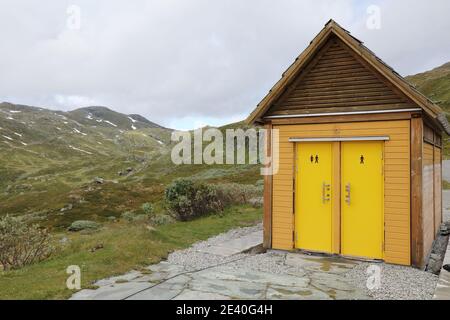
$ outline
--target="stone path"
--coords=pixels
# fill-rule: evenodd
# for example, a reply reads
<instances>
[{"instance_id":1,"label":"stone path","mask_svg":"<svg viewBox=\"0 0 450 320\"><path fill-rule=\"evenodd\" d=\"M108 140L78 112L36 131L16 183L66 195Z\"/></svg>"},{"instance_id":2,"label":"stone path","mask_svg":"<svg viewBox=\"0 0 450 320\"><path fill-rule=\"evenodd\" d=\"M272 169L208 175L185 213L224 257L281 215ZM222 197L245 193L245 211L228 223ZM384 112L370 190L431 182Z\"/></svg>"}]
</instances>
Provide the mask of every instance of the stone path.
<instances>
[{"instance_id":1,"label":"stone path","mask_svg":"<svg viewBox=\"0 0 450 320\"><path fill-rule=\"evenodd\" d=\"M128 299L133 300L185 299L344 299L369 299L364 291L346 279L345 274L354 268L359 262L338 258L310 256L298 253L291 253L272 251L262 254L254 254L248 251L261 245L262 227L259 225L254 227L237 229L196 244L188 249L177 251L169 255L168 260L148 267L142 271L132 271L123 275L98 281L94 284L98 289L84 289L74 294L71 299L118 300Z\"/></svg>"},{"instance_id":2,"label":"stone path","mask_svg":"<svg viewBox=\"0 0 450 320\"><path fill-rule=\"evenodd\" d=\"M217 243L197 250L200 252L217 255L225 257L233 256L233 255L251 250L261 245L263 237L262 230L258 230L245 235L241 236L223 243Z\"/></svg>"},{"instance_id":3,"label":"stone path","mask_svg":"<svg viewBox=\"0 0 450 320\"><path fill-rule=\"evenodd\" d=\"M210 267L199 271L191 270L187 267L164 262L147 267L151 274L134 271L121 276L99 281L95 285L100 287L96 290L88 289L80 291L70 299L87 299L114 300L118 299L143 300L176 299L198 300L205 299L365 299L369 298L363 291L350 284L343 275L354 267L358 262L341 259L321 257L314 257L291 253L283 254L274 252L268 254L268 260L277 255L285 261L284 269L290 269L288 273L280 274L242 268L240 261L262 255L248 255L244 257L217 267Z\"/></svg>"}]
</instances>

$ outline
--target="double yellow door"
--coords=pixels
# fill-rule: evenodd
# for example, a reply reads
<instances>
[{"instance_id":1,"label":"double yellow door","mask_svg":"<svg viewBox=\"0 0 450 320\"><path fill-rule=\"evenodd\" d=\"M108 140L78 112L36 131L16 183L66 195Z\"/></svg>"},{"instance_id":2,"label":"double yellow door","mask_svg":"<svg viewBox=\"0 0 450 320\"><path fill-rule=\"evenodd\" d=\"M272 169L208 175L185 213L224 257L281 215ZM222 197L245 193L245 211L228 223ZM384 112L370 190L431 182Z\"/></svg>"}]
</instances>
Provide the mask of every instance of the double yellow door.
<instances>
[{"instance_id":1,"label":"double yellow door","mask_svg":"<svg viewBox=\"0 0 450 320\"><path fill-rule=\"evenodd\" d=\"M376 141L354 141L350 142L306 142L297 144L295 208L295 247L303 250L331 253L339 253L346 256L361 257L375 259L383 259L384 221L383 223L383 143Z\"/></svg>"}]
</instances>

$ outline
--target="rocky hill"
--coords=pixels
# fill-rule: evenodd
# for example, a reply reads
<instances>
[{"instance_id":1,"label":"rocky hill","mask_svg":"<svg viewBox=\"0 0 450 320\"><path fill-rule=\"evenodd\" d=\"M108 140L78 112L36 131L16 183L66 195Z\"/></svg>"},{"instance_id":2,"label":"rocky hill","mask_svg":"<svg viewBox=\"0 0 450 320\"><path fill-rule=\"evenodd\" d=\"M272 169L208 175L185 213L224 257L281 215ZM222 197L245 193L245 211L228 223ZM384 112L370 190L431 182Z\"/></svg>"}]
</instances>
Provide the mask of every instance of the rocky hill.
<instances>
[{"instance_id":1,"label":"rocky hill","mask_svg":"<svg viewBox=\"0 0 450 320\"><path fill-rule=\"evenodd\" d=\"M177 166L172 163L170 156L172 145L170 139L172 131L135 114L127 115L102 107L88 107L65 112L8 103L0 103L0 211L0 215L9 214L25 216L30 220L54 227L65 227L73 221L78 219L101 220L113 216L118 216L125 211L139 209L143 202L159 203L163 196L165 186L178 177L190 177L207 181L253 183L260 179L257 166L203 165L187 165ZM241 127L242 123L231 125Z\"/></svg>"}]
</instances>

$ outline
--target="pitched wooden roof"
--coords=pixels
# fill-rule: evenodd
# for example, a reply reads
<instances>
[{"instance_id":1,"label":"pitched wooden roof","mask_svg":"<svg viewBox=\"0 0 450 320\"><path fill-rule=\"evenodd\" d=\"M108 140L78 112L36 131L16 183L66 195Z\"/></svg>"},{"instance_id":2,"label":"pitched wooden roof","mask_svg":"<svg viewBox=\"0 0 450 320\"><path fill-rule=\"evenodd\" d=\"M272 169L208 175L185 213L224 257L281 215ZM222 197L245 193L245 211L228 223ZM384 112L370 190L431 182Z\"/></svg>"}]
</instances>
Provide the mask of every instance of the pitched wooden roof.
<instances>
[{"instance_id":1,"label":"pitched wooden roof","mask_svg":"<svg viewBox=\"0 0 450 320\"><path fill-rule=\"evenodd\" d=\"M309 46L296 59L292 65L283 73L282 77L273 87L258 105L256 109L247 117L247 122L250 124L263 121L264 116L286 89L295 79L308 64L314 56L327 41L330 37L335 36L347 46L356 54L403 94L423 110L426 114L437 122L447 134L450 134L450 126L441 108L418 91L402 77L373 53L358 40L334 21L330 20L315 38L311 42Z\"/></svg>"}]
</instances>

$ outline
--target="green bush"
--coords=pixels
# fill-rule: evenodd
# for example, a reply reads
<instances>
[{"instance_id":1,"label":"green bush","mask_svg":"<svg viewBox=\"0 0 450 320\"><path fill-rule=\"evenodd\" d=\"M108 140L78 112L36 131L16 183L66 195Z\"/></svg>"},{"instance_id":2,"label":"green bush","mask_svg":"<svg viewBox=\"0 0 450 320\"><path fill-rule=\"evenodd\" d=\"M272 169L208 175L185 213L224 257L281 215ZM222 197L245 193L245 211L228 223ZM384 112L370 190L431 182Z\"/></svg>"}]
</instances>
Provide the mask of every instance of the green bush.
<instances>
[{"instance_id":1,"label":"green bush","mask_svg":"<svg viewBox=\"0 0 450 320\"><path fill-rule=\"evenodd\" d=\"M261 185L257 186L251 185L246 185L234 183L229 183L225 184L221 184L214 186L218 199L218 200L223 208L228 206L235 205L249 204L254 205L255 199L262 197L263 189Z\"/></svg>"},{"instance_id":2,"label":"green bush","mask_svg":"<svg viewBox=\"0 0 450 320\"><path fill-rule=\"evenodd\" d=\"M133 222L138 220L142 220L140 216L145 217L147 217L147 215L143 214L136 214L132 211L126 211L120 215L121 216L119 217L128 222Z\"/></svg>"},{"instance_id":3,"label":"green bush","mask_svg":"<svg viewBox=\"0 0 450 320\"><path fill-rule=\"evenodd\" d=\"M121 214L121 218L129 222L133 221L135 216L135 214L134 213L130 211L127 211Z\"/></svg>"},{"instance_id":4,"label":"green bush","mask_svg":"<svg viewBox=\"0 0 450 320\"><path fill-rule=\"evenodd\" d=\"M51 240L50 235L46 229L41 229L37 224L28 225L18 218L6 215L0 219L0 263L5 270L13 269L17 269L30 264L41 261L48 258L54 250L54 248L51 244Z\"/></svg>"},{"instance_id":5,"label":"green bush","mask_svg":"<svg viewBox=\"0 0 450 320\"><path fill-rule=\"evenodd\" d=\"M136 216L135 214L132 220L133 222L142 221L148 221L150 219L150 215L144 214L137 214Z\"/></svg>"},{"instance_id":6,"label":"green bush","mask_svg":"<svg viewBox=\"0 0 450 320\"><path fill-rule=\"evenodd\" d=\"M147 202L142 205L142 210L143 210L145 214L149 215L153 214L154 211L153 206L152 204Z\"/></svg>"},{"instance_id":7,"label":"green bush","mask_svg":"<svg viewBox=\"0 0 450 320\"><path fill-rule=\"evenodd\" d=\"M159 215L155 215L150 218L150 223L155 226L168 224L173 222L174 219L169 215L165 214L157 214Z\"/></svg>"},{"instance_id":8,"label":"green bush","mask_svg":"<svg viewBox=\"0 0 450 320\"><path fill-rule=\"evenodd\" d=\"M208 185L200 182L196 183L189 179L177 179L166 188L165 193L165 199L169 209L175 216L178 220L185 221L190 220L194 218L214 212L221 211L223 208L218 200L216 190Z\"/></svg>"},{"instance_id":9,"label":"green bush","mask_svg":"<svg viewBox=\"0 0 450 320\"><path fill-rule=\"evenodd\" d=\"M68 230L71 231L78 232L76 231L89 230L96 230L100 228L100 224L97 223L93 221L85 220L77 220L79 221L75 221L69 226Z\"/></svg>"},{"instance_id":10,"label":"green bush","mask_svg":"<svg viewBox=\"0 0 450 320\"><path fill-rule=\"evenodd\" d=\"M131 211L127 211L121 214L121 218L128 222L133 222L140 221L149 220L151 216L150 214L137 214Z\"/></svg>"}]
</instances>

